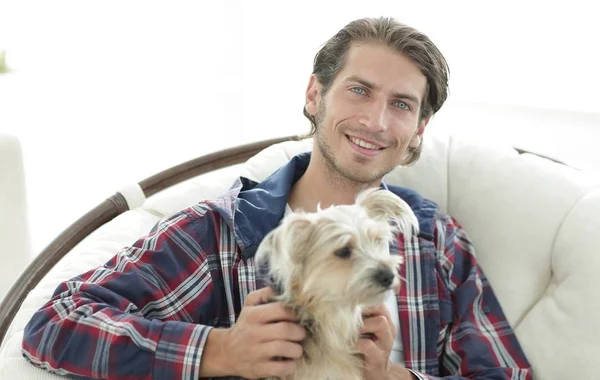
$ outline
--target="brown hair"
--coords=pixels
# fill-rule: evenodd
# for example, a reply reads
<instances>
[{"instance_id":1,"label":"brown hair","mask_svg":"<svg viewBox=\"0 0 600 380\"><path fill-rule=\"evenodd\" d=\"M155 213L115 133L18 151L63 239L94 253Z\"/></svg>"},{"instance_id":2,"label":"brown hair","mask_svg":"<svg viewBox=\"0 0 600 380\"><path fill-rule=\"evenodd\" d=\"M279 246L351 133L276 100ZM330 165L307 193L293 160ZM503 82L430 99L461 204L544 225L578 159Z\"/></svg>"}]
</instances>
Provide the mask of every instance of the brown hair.
<instances>
[{"instance_id":1,"label":"brown hair","mask_svg":"<svg viewBox=\"0 0 600 380\"><path fill-rule=\"evenodd\" d=\"M326 42L316 54L313 65L313 72L322 88L322 96L327 93L337 75L344 66L346 56L353 42L375 42L391 48L411 59L420 69L427 79L426 93L421 106L420 120L426 118L436 113L442 106L448 95L448 85L449 69L446 61L442 54L429 38L424 34L413 28L388 17L364 18L352 21ZM316 120L304 108L303 113L310 120L312 127L308 137L312 136L316 131ZM418 148L420 154L422 142Z\"/></svg>"}]
</instances>

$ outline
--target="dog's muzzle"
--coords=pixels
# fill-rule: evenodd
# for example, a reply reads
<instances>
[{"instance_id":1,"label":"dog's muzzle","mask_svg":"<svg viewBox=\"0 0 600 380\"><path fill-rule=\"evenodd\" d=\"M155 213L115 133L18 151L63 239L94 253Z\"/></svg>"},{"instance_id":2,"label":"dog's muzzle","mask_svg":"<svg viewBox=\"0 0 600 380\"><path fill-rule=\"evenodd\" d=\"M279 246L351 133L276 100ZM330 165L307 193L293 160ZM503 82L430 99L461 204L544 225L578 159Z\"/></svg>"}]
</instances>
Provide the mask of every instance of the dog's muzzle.
<instances>
[{"instance_id":1,"label":"dog's muzzle","mask_svg":"<svg viewBox=\"0 0 600 380\"><path fill-rule=\"evenodd\" d=\"M392 270L388 268L380 268L375 272L374 277L375 282L380 285L384 288L391 288L389 287L393 284L394 278L394 274Z\"/></svg>"}]
</instances>

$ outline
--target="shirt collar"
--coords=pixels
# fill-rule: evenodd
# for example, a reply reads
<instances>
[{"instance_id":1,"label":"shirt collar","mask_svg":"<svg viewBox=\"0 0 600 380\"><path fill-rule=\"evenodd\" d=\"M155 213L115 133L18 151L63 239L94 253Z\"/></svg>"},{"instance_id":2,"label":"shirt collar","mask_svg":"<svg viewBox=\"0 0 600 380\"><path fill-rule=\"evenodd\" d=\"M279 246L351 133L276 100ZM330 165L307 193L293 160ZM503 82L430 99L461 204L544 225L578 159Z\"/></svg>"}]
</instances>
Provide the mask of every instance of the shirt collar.
<instances>
[{"instance_id":1,"label":"shirt collar","mask_svg":"<svg viewBox=\"0 0 600 380\"><path fill-rule=\"evenodd\" d=\"M264 180L259 183L245 177L239 177L232 186L228 194L233 197L233 201L215 205L216 209L224 218L234 232L235 237L242 250L242 255L245 259L253 257L260 243L266 234L276 227L284 215L289 195L292 187L302 176L307 170L311 156L311 152L304 152L294 156L283 166L278 169ZM398 193L398 189L392 189L382 181L380 187Z\"/></svg>"},{"instance_id":2,"label":"shirt collar","mask_svg":"<svg viewBox=\"0 0 600 380\"><path fill-rule=\"evenodd\" d=\"M285 209L292 186L305 172L310 161L311 152L304 152L295 156L287 163L264 180L259 183L244 177L240 177L234 186L239 189L233 214L233 221L234 233L242 249L242 254L245 258L252 257L265 235L275 228L284 215Z\"/></svg>"}]
</instances>

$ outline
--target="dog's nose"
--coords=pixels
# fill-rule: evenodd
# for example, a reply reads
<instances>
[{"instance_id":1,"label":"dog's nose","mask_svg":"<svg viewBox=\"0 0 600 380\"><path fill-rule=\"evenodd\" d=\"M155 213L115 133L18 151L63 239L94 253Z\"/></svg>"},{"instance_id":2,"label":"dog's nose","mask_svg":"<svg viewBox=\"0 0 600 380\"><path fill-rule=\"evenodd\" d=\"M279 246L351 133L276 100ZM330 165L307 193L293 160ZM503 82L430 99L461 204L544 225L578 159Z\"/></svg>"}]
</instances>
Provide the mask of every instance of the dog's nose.
<instances>
[{"instance_id":1,"label":"dog's nose","mask_svg":"<svg viewBox=\"0 0 600 380\"><path fill-rule=\"evenodd\" d=\"M387 288L391 286L393 282L394 278L394 274L392 270L386 268L384 269L379 269L375 274L375 279L379 284L385 288Z\"/></svg>"}]
</instances>

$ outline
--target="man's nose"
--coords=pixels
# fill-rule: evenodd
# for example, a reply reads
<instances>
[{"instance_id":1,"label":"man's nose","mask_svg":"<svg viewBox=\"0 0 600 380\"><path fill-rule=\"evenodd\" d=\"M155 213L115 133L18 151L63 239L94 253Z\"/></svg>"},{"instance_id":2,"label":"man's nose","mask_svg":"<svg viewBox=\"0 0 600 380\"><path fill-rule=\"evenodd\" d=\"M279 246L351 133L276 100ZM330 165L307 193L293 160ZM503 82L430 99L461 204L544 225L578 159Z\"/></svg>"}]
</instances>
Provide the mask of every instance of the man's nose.
<instances>
[{"instance_id":1,"label":"man's nose","mask_svg":"<svg viewBox=\"0 0 600 380\"><path fill-rule=\"evenodd\" d=\"M388 130L388 105L383 101L378 101L374 100L364 107L361 117L359 121L360 123L369 129L374 132L382 132Z\"/></svg>"}]
</instances>

